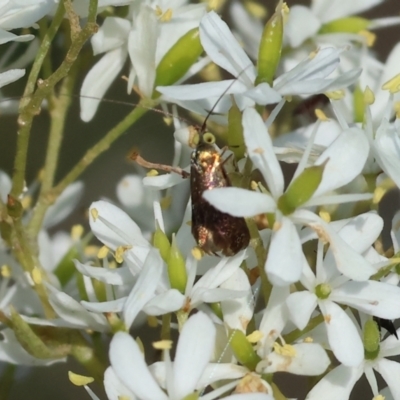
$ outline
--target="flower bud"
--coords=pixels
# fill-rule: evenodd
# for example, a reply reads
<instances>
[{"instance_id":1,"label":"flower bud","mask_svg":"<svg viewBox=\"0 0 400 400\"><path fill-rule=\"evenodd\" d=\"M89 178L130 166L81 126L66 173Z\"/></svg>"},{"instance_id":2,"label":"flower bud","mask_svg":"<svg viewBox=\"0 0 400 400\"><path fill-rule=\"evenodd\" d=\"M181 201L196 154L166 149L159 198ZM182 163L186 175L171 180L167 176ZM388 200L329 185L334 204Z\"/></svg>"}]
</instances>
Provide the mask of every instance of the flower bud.
<instances>
[{"instance_id":1,"label":"flower bud","mask_svg":"<svg viewBox=\"0 0 400 400\"><path fill-rule=\"evenodd\" d=\"M320 29L318 33L320 34L337 33L341 32L344 33L357 33L368 28L370 24L370 20L360 17L353 16L351 17L347 17L334 20L327 23L323 25Z\"/></svg>"},{"instance_id":2,"label":"flower bud","mask_svg":"<svg viewBox=\"0 0 400 400\"><path fill-rule=\"evenodd\" d=\"M364 326L363 339L365 358L369 360L373 360L378 356L380 348L380 334L378 325L375 321L371 319L366 322Z\"/></svg>"},{"instance_id":3,"label":"flower bud","mask_svg":"<svg viewBox=\"0 0 400 400\"><path fill-rule=\"evenodd\" d=\"M249 370L254 371L257 365L261 360L254 350L252 345L247 339L245 335L242 331L238 330L233 330L231 333L229 343L233 351L235 356L239 362L248 368Z\"/></svg>"},{"instance_id":4,"label":"flower bud","mask_svg":"<svg viewBox=\"0 0 400 400\"><path fill-rule=\"evenodd\" d=\"M184 259L176 244L175 236L173 236L168 258L167 261L168 271L171 287L178 290L182 293L186 292L185 291L187 280L187 273Z\"/></svg>"},{"instance_id":5,"label":"flower bud","mask_svg":"<svg viewBox=\"0 0 400 400\"><path fill-rule=\"evenodd\" d=\"M325 162L324 164L307 168L293 181L285 193L278 199L278 206L284 215L288 215L294 212L299 207L308 201L313 195L321 182L325 166Z\"/></svg>"},{"instance_id":6,"label":"flower bud","mask_svg":"<svg viewBox=\"0 0 400 400\"><path fill-rule=\"evenodd\" d=\"M171 246L168 238L166 235L160 228L157 223L157 228L153 236L153 246L157 248L160 252L162 259L167 263L168 259L170 252L170 248Z\"/></svg>"},{"instance_id":7,"label":"flower bud","mask_svg":"<svg viewBox=\"0 0 400 400\"><path fill-rule=\"evenodd\" d=\"M173 84L184 75L197 60L203 51L199 35L199 28L194 28L181 37L169 50L161 60L157 67L156 71L155 88L158 86L168 86ZM155 90L153 94L153 98L157 98L161 95Z\"/></svg>"},{"instance_id":8,"label":"flower bud","mask_svg":"<svg viewBox=\"0 0 400 400\"><path fill-rule=\"evenodd\" d=\"M280 60L282 47L283 35L283 21L284 5L280 1L275 12L271 17L265 26L262 35L259 48L257 67L257 72L256 85L265 82L272 86L274 76Z\"/></svg>"}]
</instances>

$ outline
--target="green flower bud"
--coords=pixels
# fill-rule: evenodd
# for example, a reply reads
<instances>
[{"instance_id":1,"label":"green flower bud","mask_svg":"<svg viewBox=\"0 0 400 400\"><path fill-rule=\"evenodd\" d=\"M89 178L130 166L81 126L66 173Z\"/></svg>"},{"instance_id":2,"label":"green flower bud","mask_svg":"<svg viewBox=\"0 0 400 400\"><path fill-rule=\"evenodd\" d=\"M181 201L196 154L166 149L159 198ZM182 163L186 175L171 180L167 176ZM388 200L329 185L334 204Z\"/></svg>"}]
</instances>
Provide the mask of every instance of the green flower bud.
<instances>
[{"instance_id":1,"label":"green flower bud","mask_svg":"<svg viewBox=\"0 0 400 400\"><path fill-rule=\"evenodd\" d=\"M178 290L182 293L186 292L185 291L187 280L187 273L184 259L176 244L175 236L173 236L169 254L167 262L169 279L170 281L171 287Z\"/></svg>"},{"instance_id":2,"label":"green flower bud","mask_svg":"<svg viewBox=\"0 0 400 400\"><path fill-rule=\"evenodd\" d=\"M211 309L218 318L223 319L223 315L220 301L215 303L211 303L210 305Z\"/></svg>"},{"instance_id":3,"label":"green flower bud","mask_svg":"<svg viewBox=\"0 0 400 400\"><path fill-rule=\"evenodd\" d=\"M315 293L318 298L322 300L327 299L330 295L332 290L331 289L330 285L326 284L318 284L315 289Z\"/></svg>"},{"instance_id":4,"label":"green flower bud","mask_svg":"<svg viewBox=\"0 0 400 400\"><path fill-rule=\"evenodd\" d=\"M283 36L283 12L286 12L283 8L282 2L280 2L277 7L275 12L271 17L265 26L262 35L259 48L258 56L256 85L265 82L272 86L274 76L280 60L281 55Z\"/></svg>"},{"instance_id":5,"label":"green flower bud","mask_svg":"<svg viewBox=\"0 0 400 400\"><path fill-rule=\"evenodd\" d=\"M79 258L79 254L77 250L76 246L71 247L58 264L53 273L57 276L62 287L63 287L68 283L75 273L76 269L73 260Z\"/></svg>"},{"instance_id":6,"label":"green flower bud","mask_svg":"<svg viewBox=\"0 0 400 400\"><path fill-rule=\"evenodd\" d=\"M157 223L157 228L153 236L153 246L157 248L160 252L160 254L162 258L165 262L167 262L170 252L170 248L171 246L168 238L165 233L161 230L158 224Z\"/></svg>"},{"instance_id":7,"label":"green flower bud","mask_svg":"<svg viewBox=\"0 0 400 400\"><path fill-rule=\"evenodd\" d=\"M364 119L364 95L359 86L357 85L355 88L353 96L354 117L355 122L357 122L362 123Z\"/></svg>"},{"instance_id":8,"label":"green flower bud","mask_svg":"<svg viewBox=\"0 0 400 400\"><path fill-rule=\"evenodd\" d=\"M366 322L364 326L363 339L365 359L372 360L376 359L379 353L380 347L380 334L378 325L375 321L371 319Z\"/></svg>"},{"instance_id":9,"label":"green flower bud","mask_svg":"<svg viewBox=\"0 0 400 400\"><path fill-rule=\"evenodd\" d=\"M198 400L199 398L199 393L197 392L193 392L195 393L192 393L184 397L182 400Z\"/></svg>"},{"instance_id":10,"label":"green flower bud","mask_svg":"<svg viewBox=\"0 0 400 400\"><path fill-rule=\"evenodd\" d=\"M168 86L173 84L184 75L197 60L203 51L199 36L199 28L194 28L181 37L170 49L161 60L157 67L156 72L155 84L154 87L161 86ZM161 95L155 90L152 97L156 98Z\"/></svg>"},{"instance_id":11,"label":"green flower bud","mask_svg":"<svg viewBox=\"0 0 400 400\"><path fill-rule=\"evenodd\" d=\"M233 100L233 104L228 114L228 135L227 139L228 145L230 150L234 153L236 160L243 159L246 149L244 142L243 133L242 118L242 114L234 101Z\"/></svg>"},{"instance_id":12,"label":"green flower bud","mask_svg":"<svg viewBox=\"0 0 400 400\"><path fill-rule=\"evenodd\" d=\"M248 368L249 370L254 371L257 365L261 360L254 350L252 345L247 339L245 335L242 331L238 330L233 330L231 333L229 343L233 351L235 356L240 363Z\"/></svg>"},{"instance_id":13,"label":"green flower bud","mask_svg":"<svg viewBox=\"0 0 400 400\"><path fill-rule=\"evenodd\" d=\"M323 25L320 29L318 33L320 34L335 33L341 32L348 33L357 33L368 28L370 24L370 20L360 17L353 16L351 17L347 17L334 20L327 23Z\"/></svg>"},{"instance_id":14,"label":"green flower bud","mask_svg":"<svg viewBox=\"0 0 400 400\"><path fill-rule=\"evenodd\" d=\"M307 168L292 182L287 190L278 200L278 207L284 215L289 215L295 211L299 207L308 201L313 195L321 182L325 165L323 164L318 166L314 166Z\"/></svg>"}]
</instances>

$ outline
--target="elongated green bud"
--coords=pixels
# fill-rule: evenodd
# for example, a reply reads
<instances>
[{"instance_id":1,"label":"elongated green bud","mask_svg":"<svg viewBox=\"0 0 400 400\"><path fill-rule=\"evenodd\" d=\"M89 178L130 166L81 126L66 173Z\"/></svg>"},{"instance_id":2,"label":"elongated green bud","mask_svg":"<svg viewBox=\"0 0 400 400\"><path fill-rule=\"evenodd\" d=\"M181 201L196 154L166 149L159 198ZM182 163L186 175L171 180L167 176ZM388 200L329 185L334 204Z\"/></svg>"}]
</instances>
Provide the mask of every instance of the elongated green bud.
<instances>
[{"instance_id":1,"label":"elongated green bud","mask_svg":"<svg viewBox=\"0 0 400 400\"><path fill-rule=\"evenodd\" d=\"M67 252L58 264L53 273L57 276L62 287L66 285L70 280L73 276L75 274L76 270L73 260L78 259L79 255L77 248L73 245Z\"/></svg>"},{"instance_id":2,"label":"elongated green bud","mask_svg":"<svg viewBox=\"0 0 400 400\"><path fill-rule=\"evenodd\" d=\"M167 263L168 269L168 273L170 281L171 287L177 289L182 293L186 292L185 291L187 280L187 273L184 259L176 244L175 236L173 236Z\"/></svg>"},{"instance_id":3,"label":"elongated green bud","mask_svg":"<svg viewBox=\"0 0 400 400\"><path fill-rule=\"evenodd\" d=\"M328 22L321 27L318 33L320 34L335 33L341 32L348 33L357 33L368 28L370 26L371 22L367 19L359 17L354 16L350 17L342 18Z\"/></svg>"},{"instance_id":4,"label":"elongated green bud","mask_svg":"<svg viewBox=\"0 0 400 400\"><path fill-rule=\"evenodd\" d=\"M232 330L229 343L233 351L235 356L240 363L245 366L251 371L255 371L256 366L261 360L254 350L252 345L247 339L245 335L242 331L238 330Z\"/></svg>"},{"instance_id":5,"label":"elongated green bud","mask_svg":"<svg viewBox=\"0 0 400 400\"><path fill-rule=\"evenodd\" d=\"M285 4L280 1L275 12L268 21L264 28L260 43L258 56L256 85L265 82L272 86L273 81L281 56L283 36L283 14L287 9Z\"/></svg>"},{"instance_id":6,"label":"elongated green bud","mask_svg":"<svg viewBox=\"0 0 400 400\"><path fill-rule=\"evenodd\" d=\"M243 134L242 119L242 114L234 101L233 100L233 104L228 114L228 136L227 140L228 144L230 150L234 153L236 160L239 160L243 158L246 150L244 142Z\"/></svg>"},{"instance_id":7,"label":"elongated green bud","mask_svg":"<svg viewBox=\"0 0 400 400\"><path fill-rule=\"evenodd\" d=\"M364 119L364 106L363 93L358 85L355 88L353 95L353 96L354 118L355 122L359 122L362 123Z\"/></svg>"},{"instance_id":8,"label":"elongated green bud","mask_svg":"<svg viewBox=\"0 0 400 400\"><path fill-rule=\"evenodd\" d=\"M375 359L379 355L380 345L380 334L378 325L375 321L371 319L366 322L364 326L363 339L364 349L365 355L365 359L371 360Z\"/></svg>"},{"instance_id":9,"label":"elongated green bud","mask_svg":"<svg viewBox=\"0 0 400 400\"><path fill-rule=\"evenodd\" d=\"M164 261L167 262L170 252L170 248L171 246L168 238L166 235L160 228L157 223L157 228L153 236L153 246L160 250L160 254L161 256Z\"/></svg>"},{"instance_id":10,"label":"elongated green bud","mask_svg":"<svg viewBox=\"0 0 400 400\"><path fill-rule=\"evenodd\" d=\"M278 199L278 207L284 215L288 215L294 212L299 207L308 201L316 191L322 179L325 164L317 166L313 166L305 169L291 184L285 193Z\"/></svg>"},{"instance_id":11,"label":"elongated green bud","mask_svg":"<svg viewBox=\"0 0 400 400\"><path fill-rule=\"evenodd\" d=\"M166 86L174 84L177 80L181 78L197 60L203 51L199 35L199 28L194 28L181 37L170 49L161 60L157 67L156 72L155 87L160 86ZM152 97L156 98L161 95L155 90Z\"/></svg>"}]
</instances>

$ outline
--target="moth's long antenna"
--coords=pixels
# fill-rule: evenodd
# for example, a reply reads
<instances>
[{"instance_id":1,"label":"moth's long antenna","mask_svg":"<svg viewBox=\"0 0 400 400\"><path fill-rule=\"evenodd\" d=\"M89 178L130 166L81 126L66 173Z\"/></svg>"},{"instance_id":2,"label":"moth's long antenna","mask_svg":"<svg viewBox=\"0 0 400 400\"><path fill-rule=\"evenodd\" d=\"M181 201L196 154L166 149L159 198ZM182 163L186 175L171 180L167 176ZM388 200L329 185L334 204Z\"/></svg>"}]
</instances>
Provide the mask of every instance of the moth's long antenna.
<instances>
[{"instance_id":1,"label":"moth's long antenna","mask_svg":"<svg viewBox=\"0 0 400 400\"><path fill-rule=\"evenodd\" d=\"M201 127L200 132L201 134L205 132L206 125L209 118L211 114L212 114L216 107L225 95L229 90L237 81L243 72L244 73L250 66L251 68L252 64L250 64L242 70L229 86L224 90L217 100L208 113Z\"/></svg>"}]
</instances>

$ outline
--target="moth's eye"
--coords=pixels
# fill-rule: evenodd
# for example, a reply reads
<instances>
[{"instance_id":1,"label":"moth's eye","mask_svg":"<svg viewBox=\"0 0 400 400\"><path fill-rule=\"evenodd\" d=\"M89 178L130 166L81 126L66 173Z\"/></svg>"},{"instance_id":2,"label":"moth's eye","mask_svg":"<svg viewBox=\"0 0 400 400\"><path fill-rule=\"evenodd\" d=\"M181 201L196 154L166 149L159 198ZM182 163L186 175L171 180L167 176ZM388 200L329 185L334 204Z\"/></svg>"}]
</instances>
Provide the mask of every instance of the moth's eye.
<instances>
[{"instance_id":1,"label":"moth's eye","mask_svg":"<svg viewBox=\"0 0 400 400\"><path fill-rule=\"evenodd\" d=\"M204 143L210 144L214 144L216 140L214 135L212 133L208 132L206 132L205 134L204 132L203 139Z\"/></svg>"}]
</instances>

